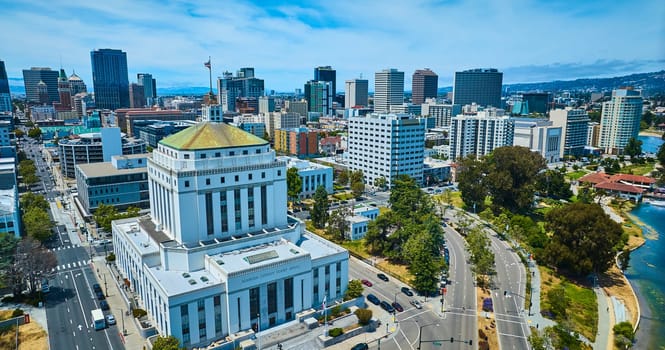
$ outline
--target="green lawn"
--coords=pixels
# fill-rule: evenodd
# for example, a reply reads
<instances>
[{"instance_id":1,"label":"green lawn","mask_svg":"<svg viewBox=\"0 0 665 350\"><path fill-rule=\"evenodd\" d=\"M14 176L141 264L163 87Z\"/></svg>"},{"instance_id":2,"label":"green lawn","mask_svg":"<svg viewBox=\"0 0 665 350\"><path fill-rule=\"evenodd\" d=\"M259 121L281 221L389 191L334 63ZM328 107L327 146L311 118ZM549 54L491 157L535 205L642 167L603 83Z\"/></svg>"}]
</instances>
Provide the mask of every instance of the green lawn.
<instances>
[{"instance_id":1,"label":"green lawn","mask_svg":"<svg viewBox=\"0 0 665 350\"><path fill-rule=\"evenodd\" d=\"M566 177L571 180L577 180L590 172L582 170L578 170L576 171L566 173Z\"/></svg>"},{"instance_id":2,"label":"green lawn","mask_svg":"<svg viewBox=\"0 0 665 350\"><path fill-rule=\"evenodd\" d=\"M654 170L654 163L648 163L646 164L634 164L626 166L621 168L620 173L639 175L645 175Z\"/></svg>"}]
</instances>

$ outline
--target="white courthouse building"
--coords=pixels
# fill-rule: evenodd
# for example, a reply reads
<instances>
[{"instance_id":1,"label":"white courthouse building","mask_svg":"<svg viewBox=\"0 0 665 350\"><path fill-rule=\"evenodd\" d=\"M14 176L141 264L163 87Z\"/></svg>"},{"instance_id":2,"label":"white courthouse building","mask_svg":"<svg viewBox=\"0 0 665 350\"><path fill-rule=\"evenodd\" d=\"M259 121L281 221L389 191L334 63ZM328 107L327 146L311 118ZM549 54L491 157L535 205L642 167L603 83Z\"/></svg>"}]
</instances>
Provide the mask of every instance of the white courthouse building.
<instances>
[{"instance_id":1,"label":"white courthouse building","mask_svg":"<svg viewBox=\"0 0 665 350\"><path fill-rule=\"evenodd\" d=\"M206 346L214 342L242 339L256 329L263 330L295 319L297 313L320 305L327 294L327 301L341 299L348 285L348 251L306 231L303 223L286 215L287 205L286 163L276 158L267 141L227 124L204 122L162 139L148 161L148 172L151 212L149 216L113 221L113 233L117 267L129 283L130 288L140 296L140 306L146 310L153 324L162 335L174 335L188 348Z\"/></svg>"}]
</instances>

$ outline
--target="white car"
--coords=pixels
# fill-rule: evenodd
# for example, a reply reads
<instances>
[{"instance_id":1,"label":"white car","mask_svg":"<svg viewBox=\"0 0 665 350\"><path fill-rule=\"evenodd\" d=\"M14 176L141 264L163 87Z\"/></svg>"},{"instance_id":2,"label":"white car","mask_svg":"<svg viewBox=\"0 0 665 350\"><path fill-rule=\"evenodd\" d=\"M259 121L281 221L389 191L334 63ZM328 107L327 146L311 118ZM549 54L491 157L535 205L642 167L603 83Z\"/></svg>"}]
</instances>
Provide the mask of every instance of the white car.
<instances>
[{"instance_id":1,"label":"white car","mask_svg":"<svg viewBox=\"0 0 665 350\"><path fill-rule=\"evenodd\" d=\"M106 320L108 325L114 325L116 324L116 320L114 316L112 314L108 314L107 316L106 314Z\"/></svg>"},{"instance_id":2,"label":"white car","mask_svg":"<svg viewBox=\"0 0 665 350\"><path fill-rule=\"evenodd\" d=\"M414 306L414 307L418 309L422 309L422 305L421 304L418 300L412 299L410 302L410 304Z\"/></svg>"}]
</instances>

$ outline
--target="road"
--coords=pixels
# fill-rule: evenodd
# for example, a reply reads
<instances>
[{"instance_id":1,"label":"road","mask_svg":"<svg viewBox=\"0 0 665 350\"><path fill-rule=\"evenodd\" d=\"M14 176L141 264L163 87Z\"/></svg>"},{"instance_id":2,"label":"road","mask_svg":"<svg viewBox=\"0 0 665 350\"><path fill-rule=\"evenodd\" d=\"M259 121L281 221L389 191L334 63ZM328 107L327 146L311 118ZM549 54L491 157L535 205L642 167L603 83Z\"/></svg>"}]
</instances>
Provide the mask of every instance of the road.
<instances>
[{"instance_id":1,"label":"road","mask_svg":"<svg viewBox=\"0 0 665 350\"><path fill-rule=\"evenodd\" d=\"M56 254L57 265L49 274L50 292L46 294L44 301L48 323L49 345L51 349L125 349L116 324L103 330L96 331L92 325L91 310L99 308L99 302L94 295L92 285L96 283L104 284L97 281L91 263L91 252L86 241L82 243L76 230L75 220L69 211L54 201L60 196L62 189L56 187L49 166L42 158L39 144L24 142L23 148L29 158L34 161L40 181L31 189L44 195L49 202L51 218L56 223L53 229L53 238L46 243L46 247Z\"/></svg>"}]
</instances>

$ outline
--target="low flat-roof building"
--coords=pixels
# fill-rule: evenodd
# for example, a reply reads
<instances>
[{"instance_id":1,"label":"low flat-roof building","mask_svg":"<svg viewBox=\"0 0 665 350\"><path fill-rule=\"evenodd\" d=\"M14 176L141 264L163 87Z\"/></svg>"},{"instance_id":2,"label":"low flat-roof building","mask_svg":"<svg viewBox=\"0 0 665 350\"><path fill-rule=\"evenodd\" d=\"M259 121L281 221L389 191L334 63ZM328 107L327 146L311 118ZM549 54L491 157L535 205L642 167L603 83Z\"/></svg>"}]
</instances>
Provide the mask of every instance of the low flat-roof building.
<instances>
[{"instance_id":1,"label":"low flat-roof building","mask_svg":"<svg viewBox=\"0 0 665 350\"><path fill-rule=\"evenodd\" d=\"M149 208L147 164L147 154L113 156L111 162L106 162L90 164L80 164L76 166L76 177L78 192L78 203L84 216L90 216L102 204L114 206L120 211L126 210L129 206L144 209Z\"/></svg>"},{"instance_id":2,"label":"low flat-roof building","mask_svg":"<svg viewBox=\"0 0 665 350\"><path fill-rule=\"evenodd\" d=\"M300 199L312 197L318 187L323 185L329 195L333 193L333 171L332 167L327 166L312 162L291 157L282 156L276 158L287 163L287 168L294 168L298 169L298 174L302 180L302 189L300 195Z\"/></svg>"}]
</instances>

